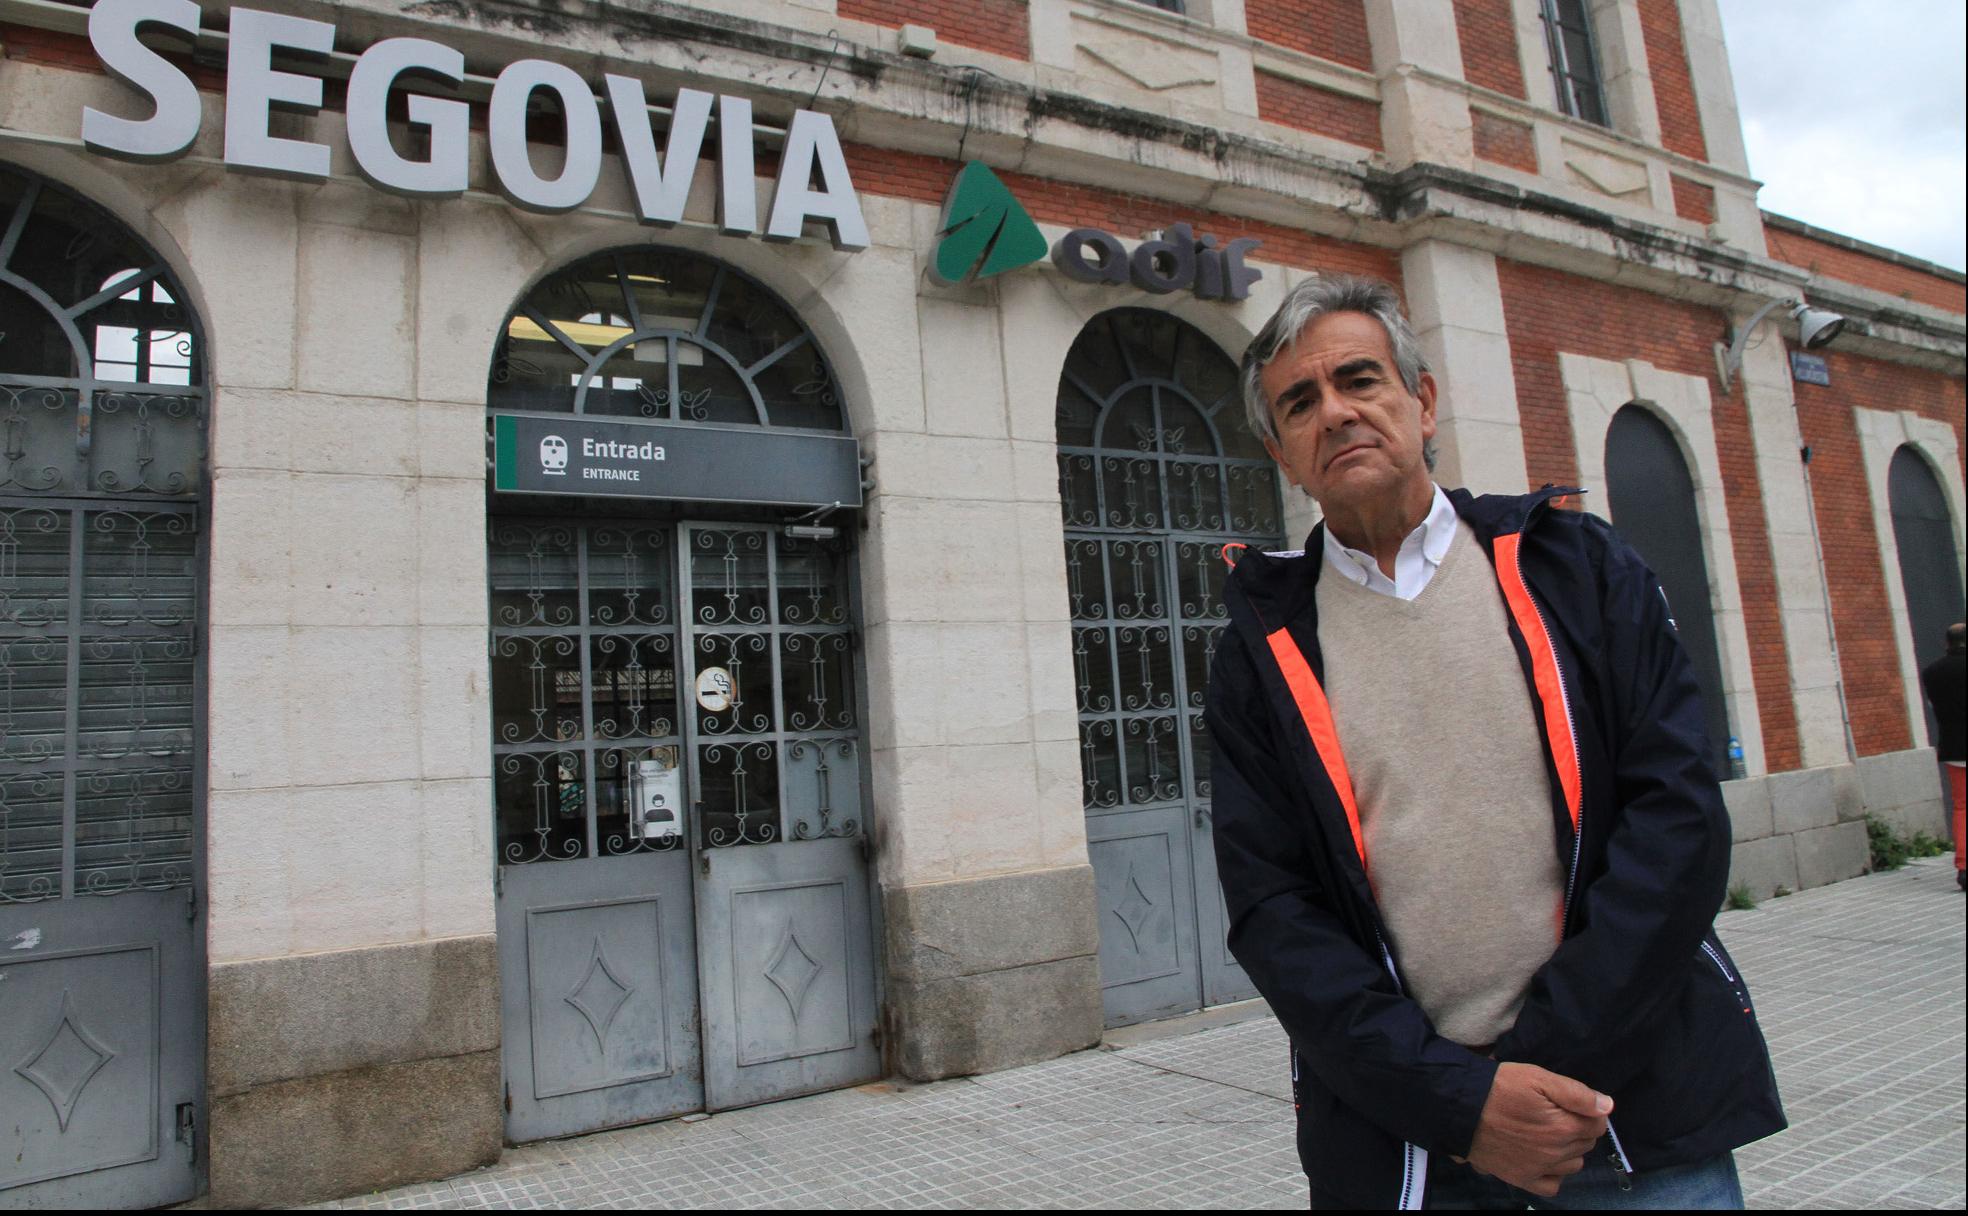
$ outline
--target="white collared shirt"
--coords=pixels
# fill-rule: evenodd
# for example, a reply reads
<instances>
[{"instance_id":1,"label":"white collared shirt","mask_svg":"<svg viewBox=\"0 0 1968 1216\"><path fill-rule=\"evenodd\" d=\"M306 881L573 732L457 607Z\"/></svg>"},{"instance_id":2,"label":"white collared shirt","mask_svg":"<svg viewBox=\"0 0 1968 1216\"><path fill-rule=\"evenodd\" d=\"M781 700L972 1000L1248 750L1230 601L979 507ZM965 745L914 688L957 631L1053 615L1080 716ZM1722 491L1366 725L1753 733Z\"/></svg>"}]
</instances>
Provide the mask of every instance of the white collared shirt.
<instances>
[{"instance_id":1,"label":"white collared shirt","mask_svg":"<svg viewBox=\"0 0 1968 1216\"><path fill-rule=\"evenodd\" d=\"M1325 565L1350 581L1381 594L1412 601L1427 587L1454 540L1458 519L1455 509L1440 486L1436 486L1430 511L1419 526L1404 539L1395 559L1395 576L1389 580L1371 554L1349 548L1335 538L1329 527L1323 531Z\"/></svg>"}]
</instances>

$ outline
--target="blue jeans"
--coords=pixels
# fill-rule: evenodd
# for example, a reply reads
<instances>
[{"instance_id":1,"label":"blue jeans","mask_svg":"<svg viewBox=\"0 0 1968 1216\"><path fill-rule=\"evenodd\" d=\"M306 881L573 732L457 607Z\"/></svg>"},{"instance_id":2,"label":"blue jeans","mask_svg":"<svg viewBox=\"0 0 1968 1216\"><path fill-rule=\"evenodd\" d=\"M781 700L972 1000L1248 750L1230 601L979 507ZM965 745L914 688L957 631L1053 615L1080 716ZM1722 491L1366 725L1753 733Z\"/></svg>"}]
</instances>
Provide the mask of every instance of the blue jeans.
<instances>
[{"instance_id":1,"label":"blue jeans","mask_svg":"<svg viewBox=\"0 0 1968 1216\"><path fill-rule=\"evenodd\" d=\"M1726 1152L1701 1163L1633 1173L1623 1190L1613 1168L1604 1140L1588 1157L1583 1170L1565 1180L1556 1198L1543 1199L1476 1172L1469 1167L1431 1156L1424 1204L1428 1210L1523 1210L1527 1208L1548 1211L1595 1210L1742 1210L1744 1203L1732 1154Z\"/></svg>"}]
</instances>

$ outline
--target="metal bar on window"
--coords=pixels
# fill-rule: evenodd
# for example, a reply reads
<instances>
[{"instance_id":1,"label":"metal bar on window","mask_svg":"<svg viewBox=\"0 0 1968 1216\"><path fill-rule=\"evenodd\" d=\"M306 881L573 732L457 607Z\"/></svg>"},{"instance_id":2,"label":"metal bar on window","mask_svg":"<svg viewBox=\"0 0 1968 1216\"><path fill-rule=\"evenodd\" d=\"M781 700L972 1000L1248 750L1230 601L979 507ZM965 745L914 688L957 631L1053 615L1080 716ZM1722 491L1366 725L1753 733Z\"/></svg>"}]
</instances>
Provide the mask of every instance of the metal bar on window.
<instances>
[{"instance_id":1,"label":"metal bar on window","mask_svg":"<svg viewBox=\"0 0 1968 1216\"><path fill-rule=\"evenodd\" d=\"M589 622L589 528L582 526L576 528L576 643L579 653L580 675L580 707L582 719L582 771L584 775L584 801L586 857L599 857L596 786L599 774L599 762L594 746L593 686L591 664Z\"/></svg>"},{"instance_id":2,"label":"metal bar on window","mask_svg":"<svg viewBox=\"0 0 1968 1216\"><path fill-rule=\"evenodd\" d=\"M70 513L70 536L66 666L61 839L61 897L66 899L75 897L76 836L80 699L80 670L83 623L84 535L86 512L78 507Z\"/></svg>"}]
</instances>

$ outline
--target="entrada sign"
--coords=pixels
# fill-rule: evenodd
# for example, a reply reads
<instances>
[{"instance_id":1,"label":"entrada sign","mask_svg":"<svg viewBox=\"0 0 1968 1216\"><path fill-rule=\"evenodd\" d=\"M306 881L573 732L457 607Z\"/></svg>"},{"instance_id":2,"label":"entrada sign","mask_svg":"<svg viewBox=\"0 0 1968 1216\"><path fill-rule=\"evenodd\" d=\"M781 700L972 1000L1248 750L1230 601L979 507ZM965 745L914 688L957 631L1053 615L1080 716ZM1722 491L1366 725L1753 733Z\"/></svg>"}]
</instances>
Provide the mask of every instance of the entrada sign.
<instances>
[{"instance_id":1,"label":"entrada sign","mask_svg":"<svg viewBox=\"0 0 1968 1216\"><path fill-rule=\"evenodd\" d=\"M350 150L362 175L378 188L413 197L452 198L469 188L469 102L415 91L405 98L409 126L429 137L425 158L405 157L390 139L386 109L393 92L409 80L459 86L465 77L464 56L454 48L423 38L395 37L372 44L357 58L348 80L346 115ZM580 74L562 63L525 58L501 70L492 89L487 126L492 166L501 189L517 206L544 213L566 212L584 203L599 183L603 140L601 104ZM641 220L669 226L680 222L714 107L717 115L718 225L728 235L759 233L751 103L744 98L682 88L675 96L669 128L659 152L641 81L612 73L604 75L607 102ZM320 110L323 79L273 67L276 49L294 58L326 56L334 47L335 25L280 13L233 7L229 16L223 161L232 168L309 180L325 179L331 166L328 145L271 134L272 110ZM148 119L127 119L85 107L81 132L86 146L97 153L141 161L167 161L186 154L200 131L203 107L191 78L138 38L145 26L162 26L196 37L202 14L195 0L97 0L88 19L90 42L110 72L148 96L155 109ZM809 220L824 223L837 250L866 249L870 237L835 129L827 115L798 109L788 126L763 237L770 240L795 240ZM525 122L533 96L550 92L566 122L565 158L554 177L542 177L528 153Z\"/></svg>"},{"instance_id":2,"label":"entrada sign","mask_svg":"<svg viewBox=\"0 0 1968 1216\"><path fill-rule=\"evenodd\" d=\"M815 507L859 507L863 502L858 442L851 436L772 428L619 420L564 414L494 414L493 419L493 488L504 493L629 497L713 503L741 503Z\"/></svg>"}]
</instances>

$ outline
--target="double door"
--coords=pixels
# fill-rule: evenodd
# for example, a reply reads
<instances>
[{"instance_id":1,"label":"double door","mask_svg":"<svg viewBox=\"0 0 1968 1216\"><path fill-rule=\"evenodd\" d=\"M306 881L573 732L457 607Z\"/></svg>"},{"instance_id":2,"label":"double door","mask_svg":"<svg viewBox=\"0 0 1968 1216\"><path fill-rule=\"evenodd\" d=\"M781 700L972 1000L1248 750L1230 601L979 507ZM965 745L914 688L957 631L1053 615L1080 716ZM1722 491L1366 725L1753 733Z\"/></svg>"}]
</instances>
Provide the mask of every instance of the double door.
<instances>
[{"instance_id":1,"label":"double door","mask_svg":"<svg viewBox=\"0 0 1968 1216\"><path fill-rule=\"evenodd\" d=\"M491 651L500 944L508 1138L516 1142L752 1103L856 1083L880 1075L871 901L867 875L851 573L845 546L749 524L493 519L490 530Z\"/></svg>"},{"instance_id":2,"label":"double door","mask_svg":"<svg viewBox=\"0 0 1968 1216\"><path fill-rule=\"evenodd\" d=\"M1210 835L1209 746L1202 720L1209 664L1228 617L1222 601L1224 536L1067 532L1066 542L1088 847L1097 882L1103 1000L1107 1024L1120 1026L1252 996L1255 990L1226 947L1227 921Z\"/></svg>"}]
</instances>

